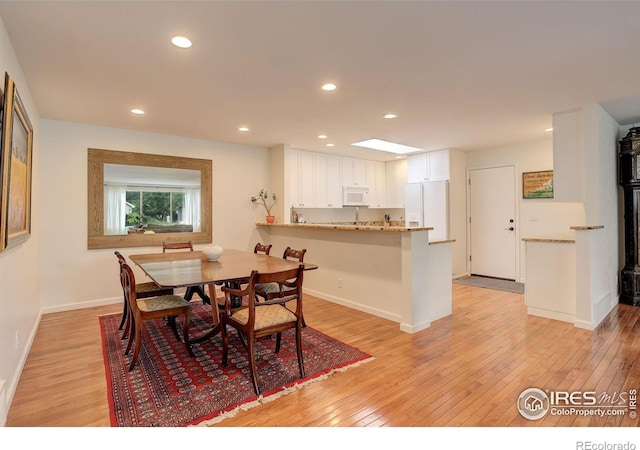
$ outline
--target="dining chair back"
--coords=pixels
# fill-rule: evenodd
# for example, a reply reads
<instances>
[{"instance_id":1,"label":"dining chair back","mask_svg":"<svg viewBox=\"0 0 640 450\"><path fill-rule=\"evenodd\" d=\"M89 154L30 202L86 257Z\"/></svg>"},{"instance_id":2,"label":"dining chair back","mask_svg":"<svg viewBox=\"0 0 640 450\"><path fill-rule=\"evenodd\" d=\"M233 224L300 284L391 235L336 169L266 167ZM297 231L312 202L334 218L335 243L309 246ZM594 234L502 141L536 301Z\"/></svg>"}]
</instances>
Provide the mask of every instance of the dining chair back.
<instances>
[{"instance_id":1,"label":"dining chair back","mask_svg":"<svg viewBox=\"0 0 640 450\"><path fill-rule=\"evenodd\" d=\"M265 245L266 244L257 243L254 248L254 253L262 253L269 256L272 246L271 244Z\"/></svg>"},{"instance_id":2,"label":"dining chair back","mask_svg":"<svg viewBox=\"0 0 640 450\"><path fill-rule=\"evenodd\" d=\"M152 281L151 282L137 283L136 288L137 298L144 298L162 295L171 295L174 293L172 288L161 287ZM126 263L126 258L118 251L114 251L119 263L120 282L123 290L123 310L119 330L125 329L122 338L126 338L129 332L129 322L130 317L129 313L129 309L126 298L124 294L124 287L122 267L121 268L122 263Z\"/></svg>"},{"instance_id":3,"label":"dining chair back","mask_svg":"<svg viewBox=\"0 0 640 450\"><path fill-rule=\"evenodd\" d=\"M192 241L188 241L186 242L163 242L163 253L166 253L167 250L182 250L187 249L191 251L193 251L193 246Z\"/></svg>"},{"instance_id":4,"label":"dining chair back","mask_svg":"<svg viewBox=\"0 0 640 450\"><path fill-rule=\"evenodd\" d=\"M260 394L257 376L256 357L256 340L265 336L276 334L275 354L279 353L281 342L281 333L286 330L295 328L296 347L300 378L305 378L304 364L302 350L302 313L303 303L302 286L304 266L300 264L297 268L273 273L260 273L256 270L252 271L248 284L242 289L234 289L226 286L221 289L225 295L225 308L221 315L223 346L223 352L222 365L226 367L228 359L228 340L227 325L238 330L238 335L249 355L250 371L255 393ZM273 283L282 284L287 287L287 296L261 302L255 302L255 291L257 284ZM247 304L238 308L232 308L232 297L246 297ZM287 308L285 304L293 301L297 302L294 310Z\"/></svg>"},{"instance_id":5,"label":"dining chair back","mask_svg":"<svg viewBox=\"0 0 640 450\"><path fill-rule=\"evenodd\" d=\"M257 299L271 300L271 299L287 295L284 285L277 283L259 283L256 287L256 291ZM287 247L283 253L283 259L296 260L302 263L307 250L305 249L298 250Z\"/></svg>"},{"instance_id":6,"label":"dining chair back","mask_svg":"<svg viewBox=\"0 0 640 450\"><path fill-rule=\"evenodd\" d=\"M137 361L146 329L145 328L144 321L160 318L167 318L177 340L181 340L177 332L176 317L183 315L182 339L190 356L194 357L189 340L189 328L191 312L191 304L178 295L164 295L146 298L137 298L135 278L132 268L125 262L121 262L122 277L125 297L128 303L131 320L131 327L125 355L129 355L133 343L133 352L129 366L129 370L133 369Z\"/></svg>"},{"instance_id":7,"label":"dining chair back","mask_svg":"<svg viewBox=\"0 0 640 450\"><path fill-rule=\"evenodd\" d=\"M198 294L198 296L202 299L203 303L211 304L210 298L205 292L205 285L199 285L197 286L190 286L186 288L184 299L188 301L191 301L194 294ZM188 241L186 242L163 242L163 253L165 253L169 250L185 250L194 251L192 241Z\"/></svg>"}]
</instances>

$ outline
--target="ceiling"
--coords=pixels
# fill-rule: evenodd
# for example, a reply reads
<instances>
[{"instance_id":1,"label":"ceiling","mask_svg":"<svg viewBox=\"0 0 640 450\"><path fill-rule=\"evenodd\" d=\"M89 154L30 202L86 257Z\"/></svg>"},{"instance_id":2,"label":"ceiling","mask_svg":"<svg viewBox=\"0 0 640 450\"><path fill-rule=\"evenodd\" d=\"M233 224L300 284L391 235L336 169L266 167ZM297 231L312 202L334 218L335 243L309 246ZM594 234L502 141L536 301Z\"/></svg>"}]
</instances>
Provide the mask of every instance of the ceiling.
<instances>
[{"instance_id":1,"label":"ceiling","mask_svg":"<svg viewBox=\"0 0 640 450\"><path fill-rule=\"evenodd\" d=\"M349 144L369 138L380 138L427 150L457 148L468 151L545 138L554 113L598 102L622 125L640 121L640 3L608 1L467 1L281 1L80 1L0 1L0 13L42 118L137 130L264 147L285 143L295 148L383 160L395 158L387 153L354 147ZM190 49L178 49L169 42L173 35L188 36L194 43ZM328 81L337 84L337 90L325 93L320 86ZM140 117L130 113L132 107L147 111ZM397 113L396 119L383 119L385 113ZM248 126L251 131L239 132L239 126Z\"/></svg>"}]
</instances>

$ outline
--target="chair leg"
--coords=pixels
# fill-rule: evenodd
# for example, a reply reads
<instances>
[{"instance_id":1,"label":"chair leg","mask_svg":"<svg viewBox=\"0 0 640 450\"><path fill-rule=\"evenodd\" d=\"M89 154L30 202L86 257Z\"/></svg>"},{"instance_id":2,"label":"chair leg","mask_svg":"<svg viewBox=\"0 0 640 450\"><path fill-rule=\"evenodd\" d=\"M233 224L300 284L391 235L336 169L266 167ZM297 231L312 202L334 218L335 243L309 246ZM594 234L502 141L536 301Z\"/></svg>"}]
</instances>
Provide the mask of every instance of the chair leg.
<instances>
[{"instance_id":1,"label":"chair leg","mask_svg":"<svg viewBox=\"0 0 640 450\"><path fill-rule=\"evenodd\" d=\"M260 391L258 385L257 374L257 370L255 358L255 338L252 336L247 336L247 348L250 366L250 370L253 384L256 395L260 395Z\"/></svg>"},{"instance_id":2,"label":"chair leg","mask_svg":"<svg viewBox=\"0 0 640 450\"><path fill-rule=\"evenodd\" d=\"M226 325L223 320L221 327L221 331L223 347L222 364L223 367L226 367L228 364L228 337Z\"/></svg>"},{"instance_id":3,"label":"chair leg","mask_svg":"<svg viewBox=\"0 0 640 450\"><path fill-rule=\"evenodd\" d=\"M118 328L120 330L122 330L126 320L128 316L128 307L127 302L125 297L123 305L123 309L121 321Z\"/></svg>"},{"instance_id":4,"label":"chair leg","mask_svg":"<svg viewBox=\"0 0 640 450\"><path fill-rule=\"evenodd\" d=\"M305 373L304 366L302 350L301 326L300 322L296 328L296 343L297 355L300 373L300 378L305 378Z\"/></svg>"},{"instance_id":5,"label":"chair leg","mask_svg":"<svg viewBox=\"0 0 640 450\"><path fill-rule=\"evenodd\" d=\"M278 354L280 350L281 342L281 334L279 331L276 336L276 342L275 353Z\"/></svg>"},{"instance_id":6,"label":"chair leg","mask_svg":"<svg viewBox=\"0 0 640 450\"><path fill-rule=\"evenodd\" d=\"M139 354L141 346L142 336L142 329L144 325L140 323L140 326L135 327L135 343L133 353L129 367L129 371L131 371L135 365L137 361Z\"/></svg>"},{"instance_id":7,"label":"chair leg","mask_svg":"<svg viewBox=\"0 0 640 450\"><path fill-rule=\"evenodd\" d=\"M168 322L176 338L176 340L181 341L181 339L178 333L176 323L176 316L171 316L167 317Z\"/></svg>"},{"instance_id":8,"label":"chair leg","mask_svg":"<svg viewBox=\"0 0 640 450\"><path fill-rule=\"evenodd\" d=\"M189 334L190 314L190 310L187 310L186 314L185 312L185 317L183 325L183 337L188 353L191 357L194 357L190 342Z\"/></svg>"},{"instance_id":9,"label":"chair leg","mask_svg":"<svg viewBox=\"0 0 640 450\"><path fill-rule=\"evenodd\" d=\"M124 329L124 330L121 337L122 340L126 339L129 335L131 327L132 320L131 319L131 313L130 313L127 308L127 315L125 320Z\"/></svg>"},{"instance_id":10,"label":"chair leg","mask_svg":"<svg viewBox=\"0 0 640 450\"><path fill-rule=\"evenodd\" d=\"M127 346L125 350L125 355L128 355L131 349L134 340L134 336L135 330L136 329L135 322L132 316L132 314L130 314L130 315L126 332L128 333L128 337Z\"/></svg>"}]
</instances>

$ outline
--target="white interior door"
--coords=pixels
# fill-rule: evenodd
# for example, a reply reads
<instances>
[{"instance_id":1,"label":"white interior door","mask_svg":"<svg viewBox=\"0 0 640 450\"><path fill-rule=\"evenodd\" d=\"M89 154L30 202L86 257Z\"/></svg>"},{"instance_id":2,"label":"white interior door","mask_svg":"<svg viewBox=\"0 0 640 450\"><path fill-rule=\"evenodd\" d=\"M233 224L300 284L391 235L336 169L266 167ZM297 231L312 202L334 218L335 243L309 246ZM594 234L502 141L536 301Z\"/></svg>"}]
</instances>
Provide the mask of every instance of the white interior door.
<instances>
[{"instance_id":1,"label":"white interior door","mask_svg":"<svg viewBox=\"0 0 640 450\"><path fill-rule=\"evenodd\" d=\"M500 167L470 170L470 260L471 274L515 280L516 269L515 192L515 170L513 166Z\"/></svg>"}]
</instances>

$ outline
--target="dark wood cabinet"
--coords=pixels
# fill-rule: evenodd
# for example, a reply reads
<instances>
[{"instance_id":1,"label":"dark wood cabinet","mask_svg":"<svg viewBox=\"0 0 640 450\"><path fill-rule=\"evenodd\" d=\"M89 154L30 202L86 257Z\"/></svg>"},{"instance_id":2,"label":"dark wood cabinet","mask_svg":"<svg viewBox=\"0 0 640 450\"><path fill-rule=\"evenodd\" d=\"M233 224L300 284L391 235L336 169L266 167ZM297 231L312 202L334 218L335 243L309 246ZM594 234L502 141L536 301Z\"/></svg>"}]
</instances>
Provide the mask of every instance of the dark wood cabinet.
<instances>
[{"instance_id":1,"label":"dark wood cabinet","mask_svg":"<svg viewBox=\"0 0 640 450\"><path fill-rule=\"evenodd\" d=\"M639 214L640 192L640 127L633 127L619 143L619 159L618 164L619 184L623 187L624 199L624 233L625 265L621 272L621 291L620 302L640 307L640 263L639 235L640 219Z\"/></svg>"}]
</instances>

